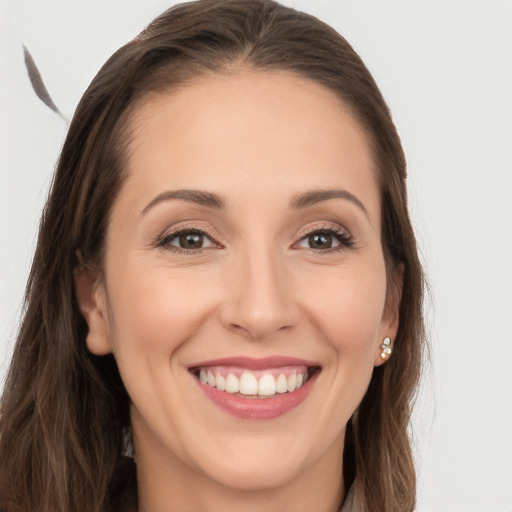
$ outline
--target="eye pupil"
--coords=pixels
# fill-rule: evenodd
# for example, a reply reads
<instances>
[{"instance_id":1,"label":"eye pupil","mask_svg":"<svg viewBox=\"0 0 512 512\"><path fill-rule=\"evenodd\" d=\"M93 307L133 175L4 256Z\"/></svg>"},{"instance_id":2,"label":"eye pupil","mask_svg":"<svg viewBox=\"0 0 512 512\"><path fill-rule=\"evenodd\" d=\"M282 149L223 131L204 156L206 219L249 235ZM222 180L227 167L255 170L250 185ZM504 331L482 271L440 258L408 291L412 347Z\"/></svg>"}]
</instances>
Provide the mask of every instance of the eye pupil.
<instances>
[{"instance_id":1,"label":"eye pupil","mask_svg":"<svg viewBox=\"0 0 512 512\"><path fill-rule=\"evenodd\" d=\"M197 249L202 247L203 243L203 235L198 233L186 233L179 236L179 243L181 248L188 249Z\"/></svg>"},{"instance_id":2,"label":"eye pupil","mask_svg":"<svg viewBox=\"0 0 512 512\"><path fill-rule=\"evenodd\" d=\"M309 247L316 249L327 249L331 248L333 243L332 236L327 234L317 233L318 234L313 234L308 237Z\"/></svg>"}]
</instances>

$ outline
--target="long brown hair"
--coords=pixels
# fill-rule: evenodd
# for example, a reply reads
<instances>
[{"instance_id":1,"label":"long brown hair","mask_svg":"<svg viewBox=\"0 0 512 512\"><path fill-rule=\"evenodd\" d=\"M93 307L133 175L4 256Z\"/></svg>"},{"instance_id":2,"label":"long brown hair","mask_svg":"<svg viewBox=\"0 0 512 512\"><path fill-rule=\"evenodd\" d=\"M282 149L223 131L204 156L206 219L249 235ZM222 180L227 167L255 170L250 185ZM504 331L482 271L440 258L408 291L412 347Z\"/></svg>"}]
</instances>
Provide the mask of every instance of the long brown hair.
<instances>
[{"instance_id":1,"label":"long brown hair","mask_svg":"<svg viewBox=\"0 0 512 512\"><path fill-rule=\"evenodd\" d=\"M129 400L112 356L96 357L85 348L87 328L74 296L73 274L81 264L101 268L105 234L110 211L122 184L129 138L124 128L138 101L149 92L185 86L188 81L204 73L228 73L242 66L269 71L288 71L317 82L335 92L366 130L377 166L382 202L382 242L388 270L400 265L404 268L398 333L390 362L375 369L368 391L347 429L344 457L345 482L353 484L362 512L411 512L415 505L415 475L408 432L412 403L419 378L424 337L422 313L423 275L408 214L406 191L406 165L402 147L387 106L365 65L344 38L318 19L268 0L202 0L173 7L156 19L138 37L118 50L99 71L84 95L76 111L65 142L42 219L36 252L26 291L26 307L1 403L0 444L0 506L3 512L105 512L123 509L122 498L136 487L133 464L124 456L124 435L129 422Z\"/></svg>"}]
</instances>

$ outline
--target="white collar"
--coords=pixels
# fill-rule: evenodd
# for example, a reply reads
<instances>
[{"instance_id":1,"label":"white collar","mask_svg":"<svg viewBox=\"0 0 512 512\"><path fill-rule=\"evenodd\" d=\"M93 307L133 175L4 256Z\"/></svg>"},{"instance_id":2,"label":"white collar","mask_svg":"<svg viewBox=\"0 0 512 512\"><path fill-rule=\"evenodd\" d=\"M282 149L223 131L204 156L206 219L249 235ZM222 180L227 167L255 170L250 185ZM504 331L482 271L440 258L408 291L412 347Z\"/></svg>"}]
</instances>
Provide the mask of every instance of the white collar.
<instances>
[{"instance_id":1,"label":"white collar","mask_svg":"<svg viewBox=\"0 0 512 512\"><path fill-rule=\"evenodd\" d=\"M353 486L349 491L339 512L356 512L355 505L354 491Z\"/></svg>"}]
</instances>

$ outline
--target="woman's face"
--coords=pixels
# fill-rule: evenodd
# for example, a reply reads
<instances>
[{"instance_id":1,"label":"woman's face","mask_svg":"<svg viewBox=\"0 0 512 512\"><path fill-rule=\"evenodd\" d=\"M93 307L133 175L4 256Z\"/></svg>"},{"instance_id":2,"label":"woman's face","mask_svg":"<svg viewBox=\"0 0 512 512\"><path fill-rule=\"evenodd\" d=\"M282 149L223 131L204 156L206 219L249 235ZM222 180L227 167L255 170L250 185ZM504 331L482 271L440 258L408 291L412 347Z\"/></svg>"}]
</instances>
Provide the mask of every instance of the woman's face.
<instances>
[{"instance_id":1,"label":"woman's face","mask_svg":"<svg viewBox=\"0 0 512 512\"><path fill-rule=\"evenodd\" d=\"M381 362L379 345L384 337L396 335L397 316L386 308L386 273L380 234L380 199L374 163L363 130L332 92L321 86L290 74L243 71L236 74L205 77L180 90L148 96L137 108L130 124L132 140L128 156L127 178L113 207L107 234L105 267L101 279L89 296L81 292L82 309L89 323L88 348L97 355L113 352L132 403L131 414L137 461L157 478L169 471L239 489L259 489L288 484L309 473L340 475L345 425L364 396L375 365ZM87 289L83 276L77 280L79 290Z\"/></svg>"}]
</instances>

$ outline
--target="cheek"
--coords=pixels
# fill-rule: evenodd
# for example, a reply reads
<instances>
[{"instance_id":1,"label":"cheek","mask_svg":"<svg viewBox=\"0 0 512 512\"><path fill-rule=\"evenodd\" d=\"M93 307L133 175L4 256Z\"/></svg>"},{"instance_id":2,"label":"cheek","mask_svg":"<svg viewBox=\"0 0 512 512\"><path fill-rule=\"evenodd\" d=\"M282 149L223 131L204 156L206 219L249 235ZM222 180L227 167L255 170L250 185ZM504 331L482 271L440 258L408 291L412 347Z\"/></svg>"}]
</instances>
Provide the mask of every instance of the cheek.
<instances>
[{"instance_id":1,"label":"cheek","mask_svg":"<svg viewBox=\"0 0 512 512\"><path fill-rule=\"evenodd\" d=\"M318 403L317 416L322 427L322 436L327 444L337 437L361 402L368 387L373 373L376 347L380 344L379 338L386 293L386 278L384 264L379 259L363 260L355 257L353 262L345 262L336 267L318 268L315 272L315 280L301 281L304 315L308 320L307 329L311 328L312 338L318 340L318 346L321 350L323 367L320 377L322 396Z\"/></svg>"},{"instance_id":2,"label":"cheek","mask_svg":"<svg viewBox=\"0 0 512 512\"><path fill-rule=\"evenodd\" d=\"M148 268L141 265L132 264L112 274L112 284L109 289L109 295L112 306L113 343L116 356L128 351L144 353L148 356L152 355L169 357L182 343L191 337L200 326L213 306L214 296L211 286L205 287L206 276L192 272L181 273L160 268Z\"/></svg>"},{"instance_id":3,"label":"cheek","mask_svg":"<svg viewBox=\"0 0 512 512\"><path fill-rule=\"evenodd\" d=\"M368 354L373 361L373 349L378 338L385 303L386 283L384 265L377 262L373 265L367 265L363 268L347 265L341 267L321 281L323 286L310 287L309 296L310 308L315 322L323 331L332 348L344 358L351 359L356 359L363 354Z\"/></svg>"}]
</instances>

